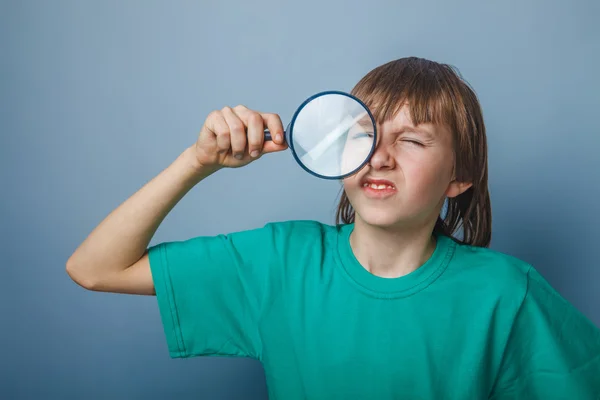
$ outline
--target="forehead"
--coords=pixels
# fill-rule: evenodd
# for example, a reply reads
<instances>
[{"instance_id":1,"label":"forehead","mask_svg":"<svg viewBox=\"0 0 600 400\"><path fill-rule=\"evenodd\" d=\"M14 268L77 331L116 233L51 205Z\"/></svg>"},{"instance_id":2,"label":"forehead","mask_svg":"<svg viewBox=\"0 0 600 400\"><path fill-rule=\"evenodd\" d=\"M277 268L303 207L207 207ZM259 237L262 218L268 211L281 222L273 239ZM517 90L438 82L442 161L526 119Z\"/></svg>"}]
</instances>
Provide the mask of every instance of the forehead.
<instances>
[{"instance_id":1,"label":"forehead","mask_svg":"<svg viewBox=\"0 0 600 400\"><path fill-rule=\"evenodd\" d=\"M419 124L415 124L411 116L411 111L409 105L404 105L394 114L386 120L377 123L378 130L382 135L402 133L412 133L424 136L433 139L437 139L449 135L449 130L445 125L439 124L435 124L431 122L423 122Z\"/></svg>"}]
</instances>

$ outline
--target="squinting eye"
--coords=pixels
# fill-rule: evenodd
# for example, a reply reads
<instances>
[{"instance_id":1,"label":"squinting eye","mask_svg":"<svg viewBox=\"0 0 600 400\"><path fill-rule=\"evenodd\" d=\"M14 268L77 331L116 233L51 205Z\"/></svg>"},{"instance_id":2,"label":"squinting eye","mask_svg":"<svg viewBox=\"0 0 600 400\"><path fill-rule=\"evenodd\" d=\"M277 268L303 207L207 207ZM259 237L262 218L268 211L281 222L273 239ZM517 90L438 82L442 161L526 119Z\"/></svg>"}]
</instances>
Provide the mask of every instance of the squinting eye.
<instances>
[{"instance_id":1,"label":"squinting eye","mask_svg":"<svg viewBox=\"0 0 600 400\"><path fill-rule=\"evenodd\" d=\"M415 145L422 147L423 147L423 144L419 142L411 140L405 140L407 139L403 140L404 141L412 144Z\"/></svg>"}]
</instances>

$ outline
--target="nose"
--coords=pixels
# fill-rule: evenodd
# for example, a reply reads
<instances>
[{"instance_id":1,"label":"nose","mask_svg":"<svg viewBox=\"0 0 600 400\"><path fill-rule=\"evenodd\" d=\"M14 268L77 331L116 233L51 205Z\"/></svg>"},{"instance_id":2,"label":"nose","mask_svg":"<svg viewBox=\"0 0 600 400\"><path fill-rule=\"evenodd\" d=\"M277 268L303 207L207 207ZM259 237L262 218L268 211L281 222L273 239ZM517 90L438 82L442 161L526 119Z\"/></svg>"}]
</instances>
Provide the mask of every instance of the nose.
<instances>
[{"instance_id":1,"label":"nose","mask_svg":"<svg viewBox=\"0 0 600 400\"><path fill-rule=\"evenodd\" d=\"M378 142L371 158L369 161L369 165L373 168L377 170L382 169L393 169L395 166L395 159L390 153L388 146L380 141Z\"/></svg>"}]
</instances>

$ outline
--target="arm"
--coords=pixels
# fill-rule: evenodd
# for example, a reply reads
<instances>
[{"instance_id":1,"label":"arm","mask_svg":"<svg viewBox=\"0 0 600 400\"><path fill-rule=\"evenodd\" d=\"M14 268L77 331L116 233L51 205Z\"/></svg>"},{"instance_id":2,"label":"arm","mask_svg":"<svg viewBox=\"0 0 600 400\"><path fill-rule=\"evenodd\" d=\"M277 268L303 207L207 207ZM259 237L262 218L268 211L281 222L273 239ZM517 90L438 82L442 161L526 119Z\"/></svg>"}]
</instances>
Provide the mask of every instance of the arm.
<instances>
[{"instance_id":1,"label":"arm","mask_svg":"<svg viewBox=\"0 0 600 400\"><path fill-rule=\"evenodd\" d=\"M175 161L107 216L91 233L69 258L66 265L67 274L79 285L89 290L121 293L155 295L150 271L147 253L148 244L165 217L189 190L206 177L215 172L216 168L207 168L199 165L192 146L184 151Z\"/></svg>"},{"instance_id":2,"label":"arm","mask_svg":"<svg viewBox=\"0 0 600 400\"><path fill-rule=\"evenodd\" d=\"M148 256L148 244L164 218L189 190L206 177L224 167L233 168L241 167L259 158L263 154L285 150L287 146L282 139L283 129L280 117L275 114L261 114L238 105L234 110L226 106L223 110L210 113L203 126L196 144L186 149L172 164L113 211L100 223L68 259L66 266L67 273L77 283L88 290L134 294L156 295L153 283ZM264 142L264 126L275 134L276 140Z\"/></svg>"}]
</instances>

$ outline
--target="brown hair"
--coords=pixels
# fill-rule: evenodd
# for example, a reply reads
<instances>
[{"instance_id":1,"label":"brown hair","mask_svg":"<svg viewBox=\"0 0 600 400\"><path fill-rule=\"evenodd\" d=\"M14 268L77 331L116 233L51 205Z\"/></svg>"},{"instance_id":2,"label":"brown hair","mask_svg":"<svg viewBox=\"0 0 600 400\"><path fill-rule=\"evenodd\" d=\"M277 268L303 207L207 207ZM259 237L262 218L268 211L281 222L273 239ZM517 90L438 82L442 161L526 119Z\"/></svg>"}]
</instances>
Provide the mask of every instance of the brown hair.
<instances>
[{"instance_id":1,"label":"brown hair","mask_svg":"<svg viewBox=\"0 0 600 400\"><path fill-rule=\"evenodd\" d=\"M413 124L429 123L446 125L452 132L455 157L455 179L461 182L472 182L472 186L460 195L447 199L447 207L445 217L439 216L434 227L434 233L446 235L461 243L488 248L491 240L491 206L488 187L487 146L486 134L481 107L474 91L454 67L417 57L408 57L389 62L374 69L361 79L353 89L351 93L363 101L372 111L377 122L381 123L395 116L403 105L407 103ZM336 214L336 223L354 223L355 213L343 188ZM452 236L462 228L462 241Z\"/></svg>"}]
</instances>

